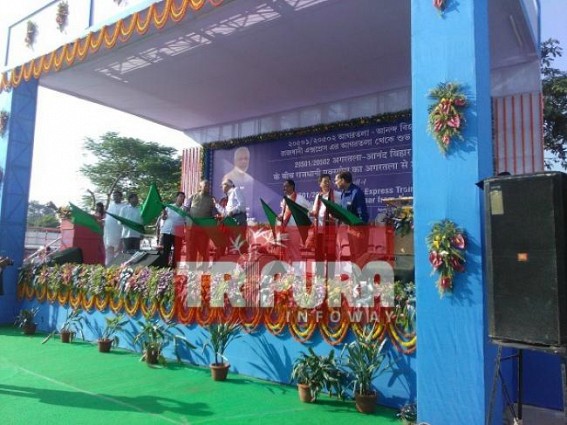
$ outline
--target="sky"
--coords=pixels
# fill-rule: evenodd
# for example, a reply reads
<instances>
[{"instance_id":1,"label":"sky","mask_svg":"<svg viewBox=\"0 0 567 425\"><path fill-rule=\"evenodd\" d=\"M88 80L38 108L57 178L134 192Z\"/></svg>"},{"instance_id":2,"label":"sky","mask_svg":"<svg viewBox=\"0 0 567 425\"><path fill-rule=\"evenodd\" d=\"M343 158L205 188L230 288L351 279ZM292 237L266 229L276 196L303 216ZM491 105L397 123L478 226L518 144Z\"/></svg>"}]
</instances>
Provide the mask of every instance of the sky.
<instances>
[{"instance_id":1,"label":"sky","mask_svg":"<svg viewBox=\"0 0 567 425\"><path fill-rule=\"evenodd\" d=\"M45 203L52 201L58 206L70 202L79 203L87 188L91 188L89 181L81 176L79 169L86 159L82 147L85 137L97 138L108 131L118 132L121 136L138 138L142 140L154 142L181 150L192 145L190 139L182 133L150 122L131 115L40 87L38 95L38 104L30 194L30 199ZM563 57L556 60L553 66L567 71L567 0L540 0L542 11L542 40L554 38L559 40L564 50ZM0 63L4 63L3 50L8 25L26 16L46 3L46 0L0 0ZM18 7L7 7L11 4Z\"/></svg>"}]
</instances>

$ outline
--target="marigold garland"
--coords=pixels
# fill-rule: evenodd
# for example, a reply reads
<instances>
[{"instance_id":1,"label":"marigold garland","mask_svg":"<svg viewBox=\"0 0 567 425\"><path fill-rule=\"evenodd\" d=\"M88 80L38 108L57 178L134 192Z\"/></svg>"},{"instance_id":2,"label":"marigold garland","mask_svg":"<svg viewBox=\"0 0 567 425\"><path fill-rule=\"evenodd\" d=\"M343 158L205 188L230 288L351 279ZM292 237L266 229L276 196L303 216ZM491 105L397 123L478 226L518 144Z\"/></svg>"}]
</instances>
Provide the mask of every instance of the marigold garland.
<instances>
[{"instance_id":1,"label":"marigold garland","mask_svg":"<svg viewBox=\"0 0 567 425\"><path fill-rule=\"evenodd\" d=\"M122 310L123 306L123 298L118 296L111 296L109 300L109 306L112 312L116 314L117 314Z\"/></svg>"},{"instance_id":2,"label":"marigold garland","mask_svg":"<svg viewBox=\"0 0 567 425\"><path fill-rule=\"evenodd\" d=\"M46 286L41 286L36 288L35 289L35 295L38 302L42 302L45 301L46 296L47 288Z\"/></svg>"},{"instance_id":3,"label":"marigold garland","mask_svg":"<svg viewBox=\"0 0 567 425\"><path fill-rule=\"evenodd\" d=\"M461 87L458 83L452 82L447 83L442 83L430 91L429 97L435 100L429 108L428 130L433 136L441 151L445 156L450 148L450 144L453 139L463 139L462 130L465 121L463 110L467 105L467 100L465 96L461 91Z\"/></svg>"},{"instance_id":4,"label":"marigold garland","mask_svg":"<svg viewBox=\"0 0 567 425\"><path fill-rule=\"evenodd\" d=\"M81 304L84 311L88 312L92 311L94 306L95 306L96 296L91 294L83 293L81 297Z\"/></svg>"},{"instance_id":5,"label":"marigold garland","mask_svg":"<svg viewBox=\"0 0 567 425\"><path fill-rule=\"evenodd\" d=\"M434 224L430 233L427 237L427 244L429 255L429 260L433 268L432 273L438 273L439 275L436 284L441 297L446 293L453 290L454 278L457 272L461 273L465 271L466 239L465 232L450 220L446 219Z\"/></svg>"},{"instance_id":6,"label":"marigold garland","mask_svg":"<svg viewBox=\"0 0 567 425\"><path fill-rule=\"evenodd\" d=\"M99 294L95 299L95 305L96 309L100 312L104 312L108 307L110 299L110 295L109 293L105 293L103 294Z\"/></svg>"},{"instance_id":7,"label":"marigold garland","mask_svg":"<svg viewBox=\"0 0 567 425\"><path fill-rule=\"evenodd\" d=\"M317 328L324 340L331 345L339 345L348 334L349 329L356 333L362 332L363 323L350 323L348 312L350 308L345 300L341 308L329 310L326 306L309 312L307 323L297 323L297 311L289 292L277 294L276 307L271 309L261 308L186 308L183 299L187 277L169 275L164 271L163 276L172 276L168 291L178 295L174 297L165 296L158 301L149 301L159 280L160 271L152 270L147 271L135 270L123 275L121 268L104 269L99 266L79 265L65 265L34 270L23 270L18 281L18 293L21 297L28 296L30 300L34 297L49 297L60 302L69 302L73 305L89 308L95 306L100 312L108 308L117 315L123 310L133 317L141 310L155 314L158 310L161 317L165 320L172 320L189 325L195 323L203 326L218 322L229 322L242 323L244 332L254 332L263 324L270 333L281 336L287 329L292 337L303 344L311 339ZM410 353L415 350L416 342L414 327L396 319L395 323L375 325L373 337L382 339L389 335L396 349L404 353ZM396 294L406 294L396 296L396 303L404 304L403 311L407 310L407 305L413 305L414 301L410 285L410 293L400 290L402 283L396 282ZM211 275L198 276L201 283L201 296L210 298ZM331 322L330 318L333 311L340 312L340 320ZM119 275L124 285L129 284L130 290L122 293ZM321 320L315 320L318 309L322 311ZM143 283L130 281L135 276Z\"/></svg>"},{"instance_id":8,"label":"marigold garland","mask_svg":"<svg viewBox=\"0 0 567 425\"><path fill-rule=\"evenodd\" d=\"M32 78L38 79L43 74L52 71L59 71L64 64L71 66L77 61L85 59L87 55L96 53L103 46L108 49L113 48L119 38L121 42L126 43L134 34L143 35L152 27L159 30L169 22L179 22L184 19L189 8L197 12L208 3L213 7L219 7L225 0L183 0L178 6L175 0L166 0L158 4L154 3L144 10L136 12L124 19L119 20L112 25L106 25L99 30L65 45L48 54L33 59L21 66L1 74L0 79L0 92L18 86L22 80L28 81ZM35 27L34 36L29 36L31 28L29 22L26 38L26 44L31 48L37 34L37 26L32 22Z\"/></svg>"},{"instance_id":9,"label":"marigold garland","mask_svg":"<svg viewBox=\"0 0 567 425\"><path fill-rule=\"evenodd\" d=\"M69 298L69 303L73 309L78 309L81 304L82 295L80 291L70 291Z\"/></svg>"},{"instance_id":10,"label":"marigold garland","mask_svg":"<svg viewBox=\"0 0 567 425\"><path fill-rule=\"evenodd\" d=\"M172 302L164 302L163 300L158 303L159 313L161 317L164 321L172 321L176 313L176 304Z\"/></svg>"},{"instance_id":11,"label":"marigold garland","mask_svg":"<svg viewBox=\"0 0 567 425\"><path fill-rule=\"evenodd\" d=\"M46 296L47 302L50 304L54 304L56 300L57 302L58 300L59 304L63 305L67 304L68 300L68 293L62 303L59 299L60 293L46 286Z\"/></svg>"}]
</instances>

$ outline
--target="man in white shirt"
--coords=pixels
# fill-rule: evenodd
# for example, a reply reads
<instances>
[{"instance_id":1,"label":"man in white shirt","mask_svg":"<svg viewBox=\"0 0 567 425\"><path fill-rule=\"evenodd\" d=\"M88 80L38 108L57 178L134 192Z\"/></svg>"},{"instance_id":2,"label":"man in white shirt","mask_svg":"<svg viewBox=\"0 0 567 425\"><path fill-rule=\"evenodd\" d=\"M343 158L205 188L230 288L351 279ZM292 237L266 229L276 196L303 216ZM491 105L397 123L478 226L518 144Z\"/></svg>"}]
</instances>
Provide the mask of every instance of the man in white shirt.
<instances>
[{"instance_id":1,"label":"man in white shirt","mask_svg":"<svg viewBox=\"0 0 567 425\"><path fill-rule=\"evenodd\" d=\"M162 212L161 218L162 220L160 230L160 244L163 249L162 255L167 265L175 266L179 257L185 231L186 219L172 208L166 207ZM183 206L185 199L185 192L177 192L176 199L174 205L183 211ZM172 248L174 246L174 256L170 259Z\"/></svg>"},{"instance_id":2,"label":"man in white shirt","mask_svg":"<svg viewBox=\"0 0 567 425\"><path fill-rule=\"evenodd\" d=\"M229 217L233 219L237 225L228 235L230 240L228 245L229 250L237 251L244 254L247 250L246 236L247 228L246 201L244 194L233 182L231 179L223 179L221 186L227 198L226 202L226 206L221 205L215 201L215 207L222 217Z\"/></svg>"},{"instance_id":3,"label":"man in white shirt","mask_svg":"<svg viewBox=\"0 0 567 425\"><path fill-rule=\"evenodd\" d=\"M128 196L128 204L123 207L121 211L121 215L122 217L139 224L143 225L143 221L141 215L141 211L138 205L139 201L138 197L136 193L130 193ZM132 229L126 226L122 225L122 238L123 246L125 251L136 251L140 249L140 245L143 235L139 232Z\"/></svg>"},{"instance_id":4,"label":"man in white shirt","mask_svg":"<svg viewBox=\"0 0 567 425\"><path fill-rule=\"evenodd\" d=\"M301 239L300 234L293 216L284 199L280 203L281 208L281 212L277 219L281 222L282 236L282 242L285 243L287 256L287 261L299 261L301 258ZM311 205L306 198L295 191L295 183L291 178L284 181L283 186L284 198L286 197L310 211Z\"/></svg>"},{"instance_id":5,"label":"man in white shirt","mask_svg":"<svg viewBox=\"0 0 567 425\"><path fill-rule=\"evenodd\" d=\"M109 215L106 215L104 219L104 233L103 238L105 249L105 265L109 266L112 262L114 258L122 249L121 237L122 231L122 226L117 220ZM123 195L120 190L115 190L113 193L113 200L108 207L107 212L120 216L124 204L122 203Z\"/></svg>"}]
</instances>

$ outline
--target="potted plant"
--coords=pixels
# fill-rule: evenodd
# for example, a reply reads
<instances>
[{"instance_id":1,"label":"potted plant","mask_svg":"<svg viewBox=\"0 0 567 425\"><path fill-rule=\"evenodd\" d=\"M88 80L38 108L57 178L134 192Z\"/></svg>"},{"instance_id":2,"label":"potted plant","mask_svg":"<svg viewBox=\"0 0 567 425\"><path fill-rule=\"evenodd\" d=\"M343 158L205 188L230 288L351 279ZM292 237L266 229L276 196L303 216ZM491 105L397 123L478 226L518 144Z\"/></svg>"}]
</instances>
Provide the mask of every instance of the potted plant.
<instances>
[{"instance_id":1,"label":"potted plant","mask_svg":"<svg viewBox=\"0 0 567 425\"><path fill-rule=\"evenodd\" d=\"M171 322L163 322L158 319L152 319L152 315L148 313L144 315L144 321L138 320L137 322L140 327L138 332L133 340L135 344L141 343L143 354L141 360L145 360L148 365L159 364L166 364L165 358L162 353L164 347L173 342L174 344L174 351L179 362L180 358L178 351L178 346L180 342L186 347L191 349L195 348L183 335L178 326Z\"/></svg>"},{"instance_id":2,"label":"potted plant","mask_svg":"<svg viewBox=\"0 0 567 425\"><path fill-rule=\"evenodd\" d=\"M417 407L415 403L407 404L403 406L398 414L398 416L402 421L404 425L415 425L417 422Z\"/></svg>"},{"instance_id":3,"label":"potted plant","mask_svg":"<svg viewBox=\"0 0 567 425\"><path fill-rule=\"evenodd\" d=\"M111 318L105 317L106 324L104 329L102 332L98 341L99 352L106 353L110 352L111 346L113 345L117 346L119 343L119 338L116 334L123 331L123 326L129 321L123 319L124 315L120 314Z\"/></svg>"},{"instance_id":4,"label":"potted plant","mask_svg":"<svg viewBox=\"0 0 567 425\"><path fill-rule=\"evenodd\" d=\"M352 379L353 391L355 398L357 410L362 413L373 413L375 409L378 394L373 387L372 380L388 368L383 366L386 356L382 351L384 347L386 340L380 341L373 337L374 328L366 328L357 336L356 340L346 345L343 352L346 351L346 358L344 365Z\"/></svg>"},{"instance_id":5,"label":"potted plant","mask_svg":"<svg viewBox=\"0 0 567 425\"><path fill-rule=\"evenodd\" d=\"M332 396L335 394L342 398L342 385L344 378L344 374L339 368L334 356L335 352L331 350L328 356L317 355L310 346L307 353L303 352L299 356L294 363L291 376L292 380L296 382L298 386L299 397L302 402L315 402L319 393L324 389Z\"/></svg>"},{"instance_id":6,"label":"potted plant","mask_svg":"<svg viewBox=\"0 0 567 425\"><path fill-rule=\"evenodd\" d=\"M61 326L59 333L60 333L61 342L65 343L69 343L72 339L76 333L80 333L82 339L84 340L83 325L84 318L81 314L83 309L77 308L71 310L67 310L67 315L66 319ZM57 329L56 329L48 335L41 343L46 343L51 337L57 333Z\"/></svg>"},{"instance_id":7,"label":"potted plant","mask_svg":"<svg viewBox=\"0 0 567 425\"><path fill-rule=\"evenodd\" d=\"M36 333L37 323L35 323L35 317L40 307L36 307L29 309L21 309L15 320L15 325L23 329L24 335L32 335Z\"/></svg>"},{"instance_id":8,"label":"potted plant","mask_svg":"<svg viewBox=\"0 0 567 425\"><path fill-rule=\"evenodd\" d=\"M208 347L210 347L214 354L214 363L210 364L211 375L214 381L224 381L226 379L230 365L224 354L227 347L233 340L239 338L240 325L232 323L218 323L205 327L210 337L203 347L203 352Z\"/></svg>"}]
</instances>

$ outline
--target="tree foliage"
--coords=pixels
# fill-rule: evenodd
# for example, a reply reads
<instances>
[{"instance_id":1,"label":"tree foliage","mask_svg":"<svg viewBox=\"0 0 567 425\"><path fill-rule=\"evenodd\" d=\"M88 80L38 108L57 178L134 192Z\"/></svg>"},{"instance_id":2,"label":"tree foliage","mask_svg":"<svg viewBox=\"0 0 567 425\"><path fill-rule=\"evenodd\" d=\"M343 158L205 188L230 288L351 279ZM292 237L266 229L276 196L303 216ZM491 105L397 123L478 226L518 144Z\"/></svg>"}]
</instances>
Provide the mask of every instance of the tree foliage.
<instances>
[{"instance_id":1,"label":"tree foliage","mask_svg":"<svg viewBox=\"0 0 567 425\"><path fill-rule=\"evenodd\" d=\"M59 221L56 216L55 211L50 205L42 204L40 202L31 200L28 205L27 222L27 227L36 227L57 228L59 225Z\"/></svg>"},{"instance_id":2,"label":"tree foliage","mask_svg":"<svg viewBox=\"0 0 567 425\"><path fill-rule=\"evenodd\" d=\"M549 39L542 43L541 50L541 61L542 87L544 99L544 142L545 150L552 154L552 157L546 159L546 168L550 168L556 164L560 165L563 169L567 169L567 73L551 66L555 58L562 56L562 49L559 45L558 41L554 39Z\"/></svg>"},{"instance_id":3,"label":"tree foliage","mask_svg":"<svg viewBox=\"0 0 567 425\"><path fill-rule=\"evenodd\" d=\"M116 132L107 132L97 140L86 138L83 148L95 158L94 162L82 166L80 172L91 181L95 188L92 192L97 196L102 196L107 207L111 198L112 192L117 189L121 190L126 196L129 191L137 192L142 200L145 197L151 184L155 181L163 199L173 199L175 192L179 190L181 175L181 160L174 148L162 146L153 142L146 142L136 138L120 137Z\"/></svg>"}]
</instances>

